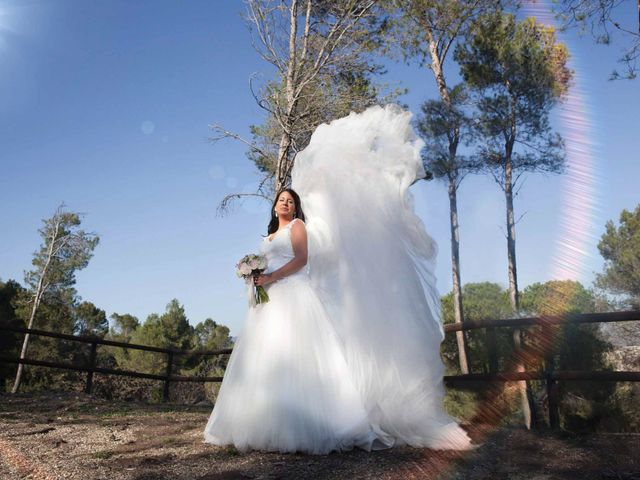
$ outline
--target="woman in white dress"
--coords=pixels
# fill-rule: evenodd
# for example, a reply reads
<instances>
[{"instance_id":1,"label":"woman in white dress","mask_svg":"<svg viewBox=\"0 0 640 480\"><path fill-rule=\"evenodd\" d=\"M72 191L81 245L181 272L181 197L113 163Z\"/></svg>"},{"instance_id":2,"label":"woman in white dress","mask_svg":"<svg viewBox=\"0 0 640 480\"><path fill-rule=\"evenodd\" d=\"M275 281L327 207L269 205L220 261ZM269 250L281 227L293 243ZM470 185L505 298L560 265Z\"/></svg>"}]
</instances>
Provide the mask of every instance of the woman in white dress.
<instances>
[{"instance_id":1,"label":"woman in white dress","mask_svg":"<svg viewBox=\"0 0 640 480\"><path fill-rule=\"evenodd\" d=\"M278 195L274 204L267 237L263 239L261 251L267 257L268 268L254 283L264 286L271 300L250 309L243 329L234 347L215 406L205 430L205 441L219 445L233 444L241 451L252 449L286 452L299 451L316 454L325 454L333 450L347 450L357 446L367 450L392 445L392 440L373 431L356 388L350 380L348 370L337 336L320 301L310 285L307 268L307 239L303 213L298 195L287 188Z\"/></svg>"},{"instance_id":2,"label":"woman in white dress","mask_svg":"<svg viewBox=\"0 0 640 480\"><path fill-rule=\"evenodd\" d=\"M405 444L436 449L472 449L468 434L442 410L444 369L438 350L444 336L440 318L439 295L434 274L437 246L414 211L409 185L425 175L420 156L422 145L410 126L411 115L395 106L375 107L318 127L305 150L298 155L292 174L292 188L276 195L268 232L261 249L268 259L268 269L256 282L267 290L271 301L251 308L232 354L217 401L205 430L205 441L219 445L232 443L240 450L252 449L321 453L358 446L367 450ZM306 218L298 195L303 199Z\"/></svg>"}]
</instances>

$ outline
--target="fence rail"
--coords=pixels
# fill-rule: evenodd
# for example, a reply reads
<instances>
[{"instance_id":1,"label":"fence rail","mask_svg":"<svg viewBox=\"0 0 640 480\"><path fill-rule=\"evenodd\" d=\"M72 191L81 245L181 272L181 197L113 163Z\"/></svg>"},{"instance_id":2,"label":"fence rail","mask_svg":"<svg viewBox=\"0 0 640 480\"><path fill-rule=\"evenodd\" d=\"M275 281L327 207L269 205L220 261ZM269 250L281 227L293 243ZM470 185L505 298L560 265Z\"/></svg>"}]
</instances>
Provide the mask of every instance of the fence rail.
<instances>
[{"instance_id":1,"label":"fence rail","mask_svg":"<svg viewBox=\"0 0 640 480\"><path fill-rule=\"evenodd\" d=\"M491 382L504 382L536 380L544 381L546 385L549 419L549 423L552 428L559 428L559 398L558 381L635 382L640 381L640 372L634 371L562 371L555 368L553 341L555 335L553 328L561 325L617 322L640 321L640 311L626 311L586 314L574 314L504 319L489 319L444 325L445 333L478 329L484 329L486 333L488 366L489 373L476 373L444 376L446 385L465 388L478 383ZM535 348L525 346L515 350L513 355L514 365L523 360L544 360L544 369L539 371L516 371L498 372L498 365L496 332L497 328L514 327L536 327L542 327L540 332L533 336L534 342L542 345Z\"/></svg>"},{"instance_id":2,"label":"fence rail","mask_svg":"<svg viewBox=\"0 0 640 480\"><path fill-rule=\"evenodd\" d=\"M539 380L546 382L548 396L549 420L551 427L555 428L559 427L559 405L557 381L593 381L632 382L640 381L640 371L561 371L554 369L553 352L548 341L553 335L551 327L570 324L602 323L628 321L640 321L640 311L626 311L589 314L570 314L559 316L551 316L473 321L444 325L444 333L482 329L486 329L489 366L489 373L477 373L444 376L444 382L451 386L468 386L475 383ZM231 348L210 351L202 350L193 350L187 351L127 343L86 336L78 336L20 327L0 326L0 331L4 331L56 338L90 344L91 348L88 365L80 365L0 355L0 362L32 365L88 372L84 392L91 393L94 373L124 376L164 381L163 400L168 401L170 382L221 382L223 377L195 377L174 375L172 371L174 364L174 355L214 356L232 353ZM541 371L516 371L498 372L498 364L495 333L497 328L512 327L531 327L541 325L542 331L538 338L546 341L547 348L536 352L537 357L545 359L545 369ZM162 353L168 356L164 375L143 373L132 371L97 367L96 362L97 345L102 345ZM514 352L517 356L523 352Z\"/></svg>"},{"instance_id":3,"label":"fence rail","mask_svg":"<svg viewBox=\"0 0 640 480\"><path fill-rule=\"evenodd\" d=\"M546 326L568 324L599 323L604 323L626 321L640 321L640 311L623 311L621 312L591 313L587 314L571 314L535 317L528 317L505 319L494 319L467 321L460 323L455 323L444 325L445 332L464 331L483 328L533 326Z\"/></svg>"},{"instance_id":4,"label":"fence rail","mask_svg":"<svg viewBox=\"0 0 640 480\"><path fill-rule=\"evenodd\" d=\"M167 401L169 397L170 382L221 382L223 377L199 377L172 375L174 356L179 355L214 356L232 353L232 348L213 350L181 350L120 342L89 336L79 336L21 327L0 326L0 330L61 339L84 343L91 345L89 361L88 365L76 365L65 363L0 355L0 362L31 365L87 372L87 377L85 383L85 393L91 393L94 373L98 373L164 381L163 396L163 401ZM167 354L167 361L164 375L150 374L133 371L97 367L97 345L102 345Z\"/></svg>"}]
</instances>

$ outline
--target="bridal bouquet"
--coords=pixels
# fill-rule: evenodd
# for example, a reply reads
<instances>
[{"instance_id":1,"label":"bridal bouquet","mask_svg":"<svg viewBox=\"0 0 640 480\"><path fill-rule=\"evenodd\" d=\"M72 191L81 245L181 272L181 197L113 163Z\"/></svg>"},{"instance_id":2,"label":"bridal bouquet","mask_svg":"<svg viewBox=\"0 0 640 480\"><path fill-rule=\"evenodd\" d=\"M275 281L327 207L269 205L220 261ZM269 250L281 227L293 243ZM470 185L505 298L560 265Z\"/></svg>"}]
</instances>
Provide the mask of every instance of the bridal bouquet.
<instances>
[{"instance_id":1,"label":"bridal bouquet","mask_svg":"<svg viewBox=\"0 0 640 480\"><path fill-rule=\"evenodd\" d=\"M266 269L267 265L266 257L255 254L248 254L241 259L236 266L236 273L239 278L244 278L246 283L254 288L250 288L249 299L249 304L252 306L262 303L268 302L269 298L263 286L253 286L253 278L261 273Z\"/></svg>"}]
</instances>

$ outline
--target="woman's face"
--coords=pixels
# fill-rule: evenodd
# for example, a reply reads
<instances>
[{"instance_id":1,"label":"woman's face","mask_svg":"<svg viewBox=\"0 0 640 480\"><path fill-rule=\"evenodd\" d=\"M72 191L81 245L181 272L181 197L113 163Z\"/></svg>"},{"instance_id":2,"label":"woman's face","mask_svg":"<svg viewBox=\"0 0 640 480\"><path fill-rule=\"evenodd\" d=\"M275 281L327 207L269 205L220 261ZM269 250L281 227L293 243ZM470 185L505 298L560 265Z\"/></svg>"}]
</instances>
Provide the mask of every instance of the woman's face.
<instances>
[{"instance_id":1,"label":"woman's face","mask_svg":"<svg viewBox=\"0 0 640 480\"><path fill-rule=\"evenodd\" d=\"M279 195L276 203L275 210L278 216L288 217L292 217L295 212L295 202L293 196L289 192L285 191Z\"/></svg>"}]
</instances>

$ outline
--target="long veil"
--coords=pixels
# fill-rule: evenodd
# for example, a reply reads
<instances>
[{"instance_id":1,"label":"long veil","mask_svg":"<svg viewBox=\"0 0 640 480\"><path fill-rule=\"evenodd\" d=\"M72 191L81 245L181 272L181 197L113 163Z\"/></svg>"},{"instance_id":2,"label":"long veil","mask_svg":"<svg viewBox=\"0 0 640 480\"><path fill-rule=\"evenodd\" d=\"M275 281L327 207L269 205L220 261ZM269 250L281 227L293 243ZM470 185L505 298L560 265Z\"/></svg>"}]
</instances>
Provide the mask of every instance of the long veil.
<instances>
[{"instance_id":1,"label":"long veil","mask_svg":"<svg viewBox=\"0 0 640 480\"><path fill-rule=\"evenodd\" d=\"M355 384L361 393L372 425L392 436L396 443L440 449L462 449L470 447L470 439L462 428L443 411L444 388L442 379L444 370L439 347L444 337L440 317L440 302L434 274L437 246L414 211L414 201L408 187L425 174L419 153L423 144L411 128L411 114L394 105L372 107L318 127L305 150L298 154L292 173L292 186L301 196L306 217L310 256L308 266L312 284L329 312L342 344Z\"/></svg>"}]
</instances>

